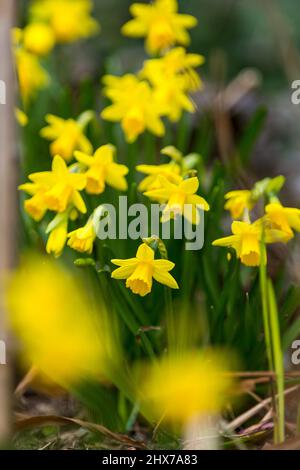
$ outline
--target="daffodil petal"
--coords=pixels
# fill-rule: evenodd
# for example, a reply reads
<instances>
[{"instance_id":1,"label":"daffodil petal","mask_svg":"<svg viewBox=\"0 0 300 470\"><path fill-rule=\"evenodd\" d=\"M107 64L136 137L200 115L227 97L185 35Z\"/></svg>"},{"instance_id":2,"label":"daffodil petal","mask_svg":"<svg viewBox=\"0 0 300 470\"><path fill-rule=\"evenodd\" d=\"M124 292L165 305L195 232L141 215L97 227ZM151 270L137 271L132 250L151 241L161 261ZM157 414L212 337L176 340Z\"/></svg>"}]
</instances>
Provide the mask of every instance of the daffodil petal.
<instances>
[{"instance_id":1,"label":"daffodil petal","mask_svg":"<svg viewBox=\"0 0 300 470\"><path fill-rule=\"evenodd\" d=\"M153 276L154 279L158 282L171 288L175 289L179 289L179 287L176 281L170 273L166 271L158 269L154 269Z\"/></svg>"}]
</instances>

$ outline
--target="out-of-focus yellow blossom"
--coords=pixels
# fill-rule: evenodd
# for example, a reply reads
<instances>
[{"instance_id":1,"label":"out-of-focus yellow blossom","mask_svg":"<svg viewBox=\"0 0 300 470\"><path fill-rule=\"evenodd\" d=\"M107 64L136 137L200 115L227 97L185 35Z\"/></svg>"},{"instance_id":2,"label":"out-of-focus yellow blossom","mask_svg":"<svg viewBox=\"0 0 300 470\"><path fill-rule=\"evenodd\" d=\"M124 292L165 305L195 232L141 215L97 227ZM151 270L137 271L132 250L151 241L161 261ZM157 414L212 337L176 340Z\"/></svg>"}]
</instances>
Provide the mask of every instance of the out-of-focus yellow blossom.
<instances>
[{"instance_id":1,"label":"out-of-focus yellow blossom","mask_svg":"<svg viewBox=\"0 0 300 470\"><path fill-rule=\"evenodd\" d=\"M10 280L7 293L11 324L15 332L20 339L24 350L23 359L32 364L53 380L64 386L74 385L86 379L96 378L103 373L105 367L106 345L109 341L107 329L100 325L101 312L95 312L95 306L86 293L85 287L74 278L74 274L69 274L52 260L41 258L36 258L33 254L17 272L13 274Z\"/></svg>"},{"instance_id":2,"label":"out-of-focus yellow blossom","mask_svg":"<svg viewBox=\"0 0 300 470\"><path fill-rule=\"evenodd\" d=\"M34 197L38 195L35 201L34 200L35 210L30 211L42 214L46 209L61 213L65 211L69 205L73 205L80 213L86 213L86 207L79 191L83 190L86 184L86 180L85 175L73 173L67 168L65 161L58 155L54 157L52 164L52 171L48 171L36 173L29 175L29 179L34 185L21 185L19 189L26 191L37 191ZM28 203L26 208L28 211Z\"/></svg>"},{"instance_id":3,"label":"out-of-focus yellow blossom","mask_svg":"<svg viewBox=\"0 0 300 470\"><path fill-rule=\"evenodd\" d=\"M109 121L120 122L123 130L129 143L134 142L138 136L148 129L149 131L158 136L162 136L165 131L164 126L161 120L162 110L160 105L155 101L152 90L146 81L140 81L133 74L118 78L116 76L111 89L108 84L103 92L113 101L113 104L104 109L101 114L102 118ZM126 86L122 89L122 85L126 79ZM106 83L111 82L111 78L110 80Z\"/></svg>"},{"instance_id":4,"label":"out-of-focus yellow blossom","mask_svg":"<svg viewBox=\"0 0 300 470\"><path fill-rule=\"evenodd\" d=\"M181 169L179 165L171 161L170 163L158 165L137 165L136 170L144 174L148 175L141 182L138 187L139 191L143 192L161 188L161 181L159 176L163 176L169 181L173 183L179 183L182 179L180 175Z\"/></svg>"},{"instance_id":5,"label":"out-of-focus yellow blossom","mask_svg":"<svg viewBox=\"0 0 300 470\"><path fill-rule=\"evenodd\" d=\"M154 260L154 252L147 244L143 243L138 248L135 258L121 260L123 259L115 259L111 260L112 263L120 267L112 272L112 279L126 279L126 287L130 289L134 294L138 294L143 297L144 296L151 292L153 279L162 284L174 289L179 289L178 285L176 281L169 272L176 266L170 261L164 259Z\"/></svg>"},{"instance_id":6,"label":"out-of-focus yellow blossom","mask_svg":"<svg viewBox=\"0 0 300 470\"><path fill-rule=\"evenodd\" d=\"M90 142L84 134L81 124L73 119L69 119L65 120L59 117L50 114L45 117L46 121L49 125L41 130L41 136L48 140L53 141L50 146L50 151L52 156L57 155L57 154L64 158L67 162L71 160L75 150L79 150L90 155L93 151L93 148Z\"/></svg>"},{"instance_id":7,"label":"out-of-focus yellow blossom","mask_svg":"<svg viewBox=\"0 0 300 470\"><path fill-rule=\"evenodd\" d=\"M44 56L50 53L55 45L55 36L52 28L48 25L44 23L32 23L24 28L23 33L23 44L26 50L30 52L39 56Z\"/></svg>"},{"instance_id":8,"label":"out-of-focus yellow blossom","mask_svg":"<svg viewBox=\"0 0 300 470\"><path fill-rule=\"evenodd\" d=\"M265 209L266 214L266 218L267 224L273 228L281 231L286 234L287 241L294 236L293 230L300 232L300 209L294 208L283 207L279 201L277 202L273 202L267 205Z\"/></svg>"},{"instance_id":9,"label":"out-of-focus yellow blossom","mask_svg":"<svg viewBox=\"0 0 300 470\"><path fill-rule=\"evenodd\" d=\"M197 225L200 221L200 216L196 206L198 205L202 207L204 211L209 211L209 206L203 197L196 194L199 187L199 181L197 177L193 177L188 179L183 180L178 184L172 183L162 176L159 176L161 188L145 192L145 196L162 203L166 202L167 204L163 211L162 221L165 222L172 218L176 217L176 215L183 215L192 223Z\"/></svg>"},{"instance_id":10,"label":"out-of-focus yellow blossom","mask_svg":"<svg viewBox=\"0 0 300 470\"><path fill-rule=\"evenodd\" d=\"M86 191L91 194L99 194L103 192L106 184L116 189L123 191L127 190L128 185L125 177L128 173L128 168L124 165L115 163L114 160L115 147L109 144L108 145L104 145L97 149L94 155L94 157L78 151L75 152L75 158L83 165L88 168L85 174L87 183L86 184Z\"/></svg>"},{"instance_id":11,"label":"out-of-focus yellow blossom","mask_svg":"<svg viewBox=\"0 0 300 470\"><path fill-rule=\"evenodd\" d=\"M233 392L233 382L228 372L230 361L224 352L210 351L194 351L166 357L152 365L146 372L141 390L141 401L153 413L156 419L163 419L173 424L184 425L194 418L200 418L204 416L218 415L228 402Z\"/></svg>"},{"instance_id":12,"label":"out-of-focus yellow blossom","mask_svg":"<svg viewBox=\"0 0 300 470\"><path fill-rule=\"evenodd\" d=\"M68 234L68 246L77 251L82 253L86 253L91 254L93 249L93 245L96 238L96 234L94 226L93 220L94 219L90 218L84 227L78 228L80 229L75 230Z\"/></svg>"},{"instance_id":13,"label":"out-of-focus yellow blossom","mask_svg":"<svg viewBox=\"0 0 300 470\"><path fill-rule=\"evenodd\" d=\"M58 43L71 43L83 38L87 38L97 34L100 30L100 26L96 20L91 15L93 7L93 2L90 0L36 0L32 5L30 11L33 21L46 22L52 29Z\"/></svg>"},{"instance_id":14,"label":"out-of-focus yellow blossom","mask_svg":"<svg viewBox=\"0 0 300 470\"><path fill-rule=\"evenodd\" d=\"M186 30L197 26L197 19L190 15L182 14L178 14L178 7L177 0L156 0L149 5L138 3L134 3L129 10L134 18L125 24L122 29L122 33L127 36L134 37L146 37L146 48L150 54L155 54L168 48L177 43L187 46L190 42L190 36Z\"/></svg>"},{"instance_id":15,"label":"out-of-focus yellow blossom","mask_svg":"<svg viewBox=\"0 0 300 470\"><path fill-rule=\"evenodd\" d=\"M25 114L26 113L19 108L16 108L15 111L15 116L17 120L17 122L21 125L19 126L25 127L28 123L28 116Z\"/></svg>"},{"instance_id":16,"label":"out-of-focus yellow blossom","mask_svg":"<svg viewBox=\"0 0 300 470\"><path fill-rule=\"evenodd\" d=\"M243 216L245 209L251 210L255 204L251 197L252 194L250 190L234 190L236 191L231 191L226 194L225 198L227 201L225 205L225 209L230 211L231 215L233 219L237 219Z\"/></svg>"},{"instance_id":17,"label":"out-of-focus yellow blossom","mask_svg":"<svg viewBox=\"0 0 300 470\"><path fill-rule=\"evenodd\" d=\"M153 86L160 87L164 81L172 80L175 76L184 78L182 83L184 91L195 91L201 88L202 83L198 74L194 69L204 63L204 59L203 55L187 53L185 49L181 47L173 48L162 57L157 59L152 59L145 61L141 72L141 76L149 80Z\"/></svg>"},{"instance_id":18,"label":"out-of-focus yellow blossom","mask_svg":"<svg viewBox=\"0 0 300 470\"><path fill-rule=\"evenodd\" d=\"M173 122L178 122L182 115L183 111L190 113L194 113L196 109L194 104L190 97L186 94L185 85L185 81L184 77L177 77L175 76L171 78L163 80L160 85L155 87L153 92L154 98L161 108L164 116L166 116Z\"/></svg>"},{"instance_id":19,"label":"out-of-focus yellow blossom","mask_svg":"<svg viewBox=\"0 0 300 470\"><path fill-rule=\"evenodd\" d=\"M265 246L261 244L263 233L262 221L260 219L252 224L245 222L237 221L233 222L231 228L233 235L216 240L213 242L213 246L232 247L236 252L238 258L240 258L242 263L249 267L259 266L262 260L265 265L267 260ZM265 239L265 242L272 241Z\"/></svg>"},{"instance_id":20,"label":"out-of-focus yellow blossom","mask_svg":"<svg viewBox=\"0 0 300 470\"><path fill-rule=\"evenodd\" d=\"M19 83L20 91L23 102L27 105L30 99L34 97L36 93L48 86L50 80L48 75L44 68L40 64L38 59L35 55L28 52L21 48L20 48L15 51L15 55L17 71Z\"/></svg>"},{"instance_id":21,"label":"out-of-focus yellow blossom","mask_svg":"<svg viewBox=\"0 0 300 470\"><path fill-rule=\"evenodd\" d=\"M68 228L68 215L61 220L61 222L51 231L47 241L46 250L48 254L52 254L56 257L60 257L65 246L67 240Z\"/></svg>"}]
</instances>

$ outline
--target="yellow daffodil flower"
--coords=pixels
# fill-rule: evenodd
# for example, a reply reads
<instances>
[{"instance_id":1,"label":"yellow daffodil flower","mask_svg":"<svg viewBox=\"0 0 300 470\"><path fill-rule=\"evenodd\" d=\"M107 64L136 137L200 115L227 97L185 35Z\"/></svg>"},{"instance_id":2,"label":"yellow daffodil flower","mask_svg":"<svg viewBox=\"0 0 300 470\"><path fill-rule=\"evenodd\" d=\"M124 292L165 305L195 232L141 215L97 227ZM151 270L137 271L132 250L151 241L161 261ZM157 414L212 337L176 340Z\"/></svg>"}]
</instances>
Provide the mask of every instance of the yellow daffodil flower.
<instances>
[{"instance_id":1,"label":"yellow daffodil flower","mask_svg":"<svg viewBox=\"0 0 300 470\"><path fill-rule=\"evenodd\" d=\"M104 371L109 343L109 329L102 324L103 312L95 308L95 303L85 293L87 288L74 277L74 273L69 273L52 260L38 257L31 255L17 271L13 273L9 282L7 293L7 301L11 324L20 341L23 351L22 357L26 362L26 366L33 365L51 379L63 386L73 386L87 379L97 379Z\"/></svg>"},{"instance_id":2,"label":"yellow daffodil flower","mask_svg":"<svg viewBox=\"0 0 300 470\"><path fill-rule=\"evenodd\" d=\"M183 47L177 47L167 52L163 57L156 59L152 59L145 61L141 73L141 77L148 79L153 86L159 87L166 81L175 77L184 77L183 86L184 90L193 92L198 90L202 87L202 83L198 74L194 69L204 63L204 59L203 55L187 53Z\"/></svg>"},{"instance_id":3,"label":"yellow daffodil flower","mask_svg":"<svg viewBox=\"0 0 300 470\"><path fill-rule=\"evenodd\" d=\"M80 213L86 213L86 207L79 191L83 190L86 184L86 179L84 175L70 172L65 162L59 155L54 157L52 164L52 171L46 171L29 175L29 178L36 186L32 189L37 190L38 197L35 201L35 210L31 212L40 212L40 214L46 209L61 213L65 211L69 205L73 205ZM31 189L21 184L20 189L29 191Z\"/></svg>"},{"instance_id":4,"label":"yellow daffodil flower","mask_svg":"<svg viewBox=\"0 0 300 470\"><path fill-rule=\"evenodd\" d=\"M48 75L44 68L40 64L38 59L35 55L28 52L21 48L20 48L15 51L15 55L18 78L21 96L23 101L25 105L36 95L36 93L48 86L50 80Z\"/></svg>"},{"instance_id":5,"label":"yellow daffodil flower","mask_svg":"<svg viewBox=\"0 0 300 470\"><path fill-rule=\"evenodd\" d=\"M182 179L180 175L181 171L180 166L173 162L159 165L137 165L136 170L144 174L148 175L141 182L138 187L139 191L143 192L161 188L161 181L159 176L162 176L172 183L179 183Z\"/></svg>"},{"instance_id":6,"label":"yellow daffodil flower","mask_svg":"<svg viewBox=\"0 0 300 470\"><path fill-rule=\"evenodd\" d=\"M147 4L135 3L131 6L130 11L134 18L125 24L122 29L122 33L127 36L134 37L146 37L146 48L150 54L155 54L168 48L177 43L184 45L188 45L190 41L190 37L187 30L196 26L197 22L196 18L190 15L182 14L178 14L178 7L177 0L156 0L147 6Z\"/></svg>"},{"instance_id":7,"label":"yellow daffodil flower","mask_svg":"<svg viewBox=\"0 0 300 470\"><path fill-rule=\"evenodd\" d=\"M146 373L142 381L142 387L140 391L141 401L154 415L156 419L163 419L173 424L184 425L194 418L204 416L218 415L228 402L233 391L233 381L228 372L230 361L224 352L210 351L193 351L166 357L155 363L149 368L142 368Z\"/></svg>"},{"instance_id":8,"label":"yellow daffodil flower","mask_svg":"<svg viewBox=\"0 0 300 470\"><path fill-rule=\"evenodd\" d=\"M68 227L68 215L62 219L62 221L51 231L47 241L46 250L48 254L53 254L56 258L60 257L67 241Z\"/></svg>"},{"instance_id":9,"label":"yellow daffodil flower","mask_svg":"<svg viewBox=\"0 0 300 470\"><path fill-rule=\"evenodd\" d=\"M124 165L118 164L114 162L115 147L109 144L101 146L95 153L94 157L78 151L75 152L75 157L84 167L88 168L85 174L87 182L86 185L86 191L91 194L101 194L105 189L105 185L107 184L118 190L125 191L128 186L125 177L128 172L128 168Z\"/></svg>"},{"instance_id":10,"label":"yellow daffodil flower","mask_svg":"<svg viewBox=\"0 0 300 470\"><path fill-rule=\"evenodd\" d=\"M79 122L72 119L65 120L59 117L50 114L45 117L46 121L49 125L41 130L41 136L48 140L53 141L50 147L51 156L57 155L57 154L64 158L67 162L71 160L75 150L79 150L85 153L90 154L94 151L90 142L84 134L83 129Z\"/></svg>"},{"instance_id":11,"label":"yellow daffodil flower","mask_svg":"<svg viewBox=\"0 0 300 470\"><path fill-rule=\"evenodd\" d=\"M264 265L267 260L265 248L262 248L261 242L263 234L262 220L260 219L252 224L244 222L238 221L233 222L231 228L233 235L213 241L213 246L232 247L236 252L238 258L240 258L242 263L249 267L259 266L262 258ZM271 240L265 239L266 243Z\"/></svg>"},{"instance_id":12,"label":"yellow daffodil flower","mask_svg":"<svg viewBox=\"0 0 300 470\"><path fill-rule=\"evenodd\" d=\"M112 279L126 279L126 287L130 289L134 294L138 294L143 297L144 296L151 292L153 279L162 284L174 289L179 289L178 285L176 281L169 272L176 266L170 261L162 259L156 260L154 258L154 252L147 244L143 243L138 248L135 258L121 260L123 259L115 259L111 260L112 263L120 267L112 272Z\"/></svg>"},{"instance_id":13,"label":"yellow daffodil flower","mask_svg":"<svg viewBox=\"0 0 300 470\"><path fill-rule=\"evenodd\" d=\"M19 185L18 189L23 191L32 197L24 201L24 205L25 211L37 222L41 220L44 216L47 210L47 207L44 200L44 193L48 190L48 186L32 183L24 183L26 184Z\"/></svg>"},{"instance_id":14,"label":"yellow daffodil flower","mask_svg":"<svg viewBox=\"0 0 300 470\"><path fill-rule=\"evenodd\" d=\"M44 23L32 23L24 28L23 33L23 44L26 50L36 55L40 56L44 56L50 53L55 45L55 36L53 31L51 27Z\"/></svg>"},{"instance_id":15,"label":"yellow daffodil flower","mask_svg":"<svg viewBox=\"0 0 300 470\"><path fill-rule=\"evenodd\" d=\"M122 84L125 78L121 76L119 85L117 77L115 79L112 88L107 86L104 91L107 96L113 101L113 104L104 109L101 114L102 118L109 121L120 122L128 142L131 143L135 141L139 135L147 129L154 134L161 137L165 131L164 126L161 120L162 110L160 105L155 102L152 90L146 81L140 81L134 76L126 76L127 85L122 91Z\"/></svg>"},{"instance_id":16,"label":"yellow daffodil flower","mask_svg":"<svg viewBox=\"0 0 300 470\"><path fill-rule=\"evenodd\" d=\"M77 251L82 253L86 253L91 254L93 249L93 245L96 238L96 234L92 218L91 217L85 226L73 231L68 234L68 246Z\"/></svg>"},{"instance_id":17,"label":"yellow daffodil flower","mask_svg":"<svg viewBox=\"0 0 300 470\"><path fill-rule=\"evenodd\" d=\"M160 107L164 116L166 116L173 122L178 122L182 115L183 111L190 113L195 113L196 108L193 102L190 97L186 94L185 85L185 81L184 77L177 77L175 76L169 79L164 79L158 86L154 87L153 94L155 100Z\"/></svg>"},{"instance_id":18,"label":"yellow daffodil flower","mask_svg":"<svg viewBox=\"0 0 300 470\"><path fill-rule=\"evenodd\" d=\"M252 194L250 190L234 190L236 191L231 191L226 194L225 198L227 201L225 205L225 209L230 211L231 215L233 219L237 219L243 216L245 209L251 210L255 204L253 200L252 202L251 196Z\"/></svg>"},{"instance_id":19,"label":"yellow daffodil flower","mask_svg":"<svg viewBox=\"0 0 300 470\"><path fill-rule=\"evenodd\" d=\"M266 206L265 210L266 214L266 220L269 225L273 228L281 231L286 234L287 241L294 237L293 230L300 232L300 209L294 208L290 208L282 206L280 202L272 202Z\"/></svg>"},{"instance_id":20,"label":"yellow daffodil flower","mask_svg":"<svg viewBox=\"0 0 300 470\"><path fill-rule=\"evenodd\" d=\"M83 38L87 38L99 33L100 27L96 20L91 17L93 2L90 0L35 0L32 5L30 10L33 21L44 22L48 24L52 28L57 42L60 43L71 43Z\"/></svg>"},{"instance_id":21,"label":"yellow daffodil flower","mask_svg":"<svg viewBox=\"0 0 300 470\"><path fill-rule=\"evenodd\" d=\"M163 211L162 220L164 222L179 215L183 215L192 223L197 225L200 221L200 216L196 206L198 205L202 207L204 211L209 211L209 206L203 197L196 194L199 187L199 181L197 177L193 177L182 181L178 184L172 183L162 176L159 176L161 185L161 189L157 189L145 192L145 196L162 203L166 202L167 204ZM187 210L189 205L192 210Z\"/></svg>"}]
</instances>

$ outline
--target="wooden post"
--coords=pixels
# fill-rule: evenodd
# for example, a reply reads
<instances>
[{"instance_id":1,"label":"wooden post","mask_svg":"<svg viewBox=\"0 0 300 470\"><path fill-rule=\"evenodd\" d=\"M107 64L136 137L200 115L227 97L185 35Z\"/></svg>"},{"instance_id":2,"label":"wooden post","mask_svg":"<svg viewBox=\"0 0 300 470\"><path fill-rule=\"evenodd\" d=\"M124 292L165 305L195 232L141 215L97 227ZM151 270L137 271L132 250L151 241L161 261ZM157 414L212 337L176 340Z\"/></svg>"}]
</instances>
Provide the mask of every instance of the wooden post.
<instances>
[{"instance_id":1,"label":"wooden post","mask_svg":"<svg viewBox=\"0 0 300 470\"><path fill-rule=\"evenodd\" d=\"M0 231L0 339L2 347L2 363L3 361L3 350L6 354L6 364L0 364L0 443L4 444L10 438L12 417L11 410L11 394L10 365L7 357L8 341L8 333L4 297L3 276L13 265L15 247L16 193L16 140L14 130L15 126L14 113L14 75L12 63L11 44L11 30L13 23L15 0L0 0L0 95Z\"/></svg>"}]
</instances>

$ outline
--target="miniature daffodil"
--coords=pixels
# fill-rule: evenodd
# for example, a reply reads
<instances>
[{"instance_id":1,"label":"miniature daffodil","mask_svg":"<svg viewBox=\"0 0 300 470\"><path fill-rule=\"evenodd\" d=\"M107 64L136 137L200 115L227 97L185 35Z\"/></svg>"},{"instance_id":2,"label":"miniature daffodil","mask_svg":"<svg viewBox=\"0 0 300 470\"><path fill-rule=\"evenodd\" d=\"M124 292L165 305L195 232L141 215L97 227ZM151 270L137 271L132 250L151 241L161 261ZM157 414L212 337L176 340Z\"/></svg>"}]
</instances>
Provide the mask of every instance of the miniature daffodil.
<instances>
[{"instance_id":1,"label":"miniature daffodil","mask_svg":"<svg viewBox=\"0 0 300 470\"><path fill-rule=\"evenodd\" d=\"M203 55L187 53L183 47L177 47L167 52L165 55L159 58L146 60L140 74L144 78L148 79L153 86L160 87L163 83L165 81L178 77L184 78L183 85L183 90L193 92L200 89L202 85L201 79L195 69L204 63L204 59Z\"/></svg>"},{"instance_id":2,"label":"miniature daffodil","mask_svg":"<svg viewBox=\"0 0 300 470\"><path fill-rule=\"evenodd\" d=\"M112 263L120 267L112 272L112 279L126 279L126 287L130 289L135 294L139 294L140 296L144 296L151 292L153 279L162 284L174 289L178 289L178 285L176 281L169 272L176 266L170 261L162 259L156 260L154 258L154 252L146 243L142 243L138 249L135 258L121 260L123 259L115 259L111 260Z\"/></svg>"},{"instance_id":3,"label":"miniature daffodil","mask_svg":"<svg viewBox=\"0 0 300 470\"><path fill-rule=\"evenodd\" d=\"M61 256L67 240L68 228L68 217L65 217L50 233L47 241L46 250L48 254L53 254L57 258Z\"/></svg>"},{"instance_id":4,"label":"miniature daffodil","mask_svg":"<svg viewBox=\"0 0 300 470\"><path fill-rule=\"evenodd\" d=\"M59 155L54 157L52 164L52 171L47 171L38 173L34 173L29 176L30 181L34 183L38 188L43 188L38 200L36 204L41 203L36 210L44 211L46 209L60 213L65 211L71 203L80 213L86 213L86 206L79 192L83 190L86 184L86 179L84 175L70 172L65 162ZM24 185L19 188L25 190Z\"/></svg>"},{"instance_id":5,"label":"miniature daffodil","mask_svg":"<svg viewBox=\"0 0 300 470\"><path fill-rule=\"evenodd\" d=\"M161 188L161 181L159 176L163 176L169 181L173 183L179 183L181 180L181 175L180 177L181 170L180 166L174 162L170 162L170 163L158 165L138 165L136 168L137 171L147 175L141 182L138 187L139 191L143 192Z\"/></svg>"},{"instance_id":6,"label":"miniature daffodil","mask_svg":"<svg viewBox=\"0 0 300 470\"><path fill-rule=\"evenodd\" d=\"M203 197L196 194L199 187L199 181L197 177L193 177L182 181L178 184L172 183L162 176L159 176L161 187L162 188L144 192L145 196L162 203L167 202L166 206L163 211L162 219L163 223L178 215L182 215L194 224L198 224L200 221L200 215L197 206L201 206L202 210L209 211L209 206Z\"/></svg>"},{"instance_id":7,"label":"miniature daffodil","mask_svg":"<svg viewBox=\"0 0 300 470\"><path fill-rule=\"evenodd\" d=\"M113 104L104 109L101 114L102 118L109 121L120 122L128 142L131 143L135 141L139 135L148 130L158 136L162 136L165 131L164 126L161 120L162 110L160 105L155 102L152 89L146 81L140 81L134 76L126 75L127 87L118 86L118 79L114 80L111 90L109 85L105 88L104 92L113 102ZM124 82L124 77L120 77L120 84Z\"/></svg>"},{"instance_id":8,"label":"miniature daffodil","mask_svg":"<svg viewBox=\"0 0 300 470\"><path fill-rule=\"evenodd\" d=\"M128 169L125 165L119 164L114 162L115 147L109 144L101 146L95 153L94 156L78 151L75 152L75 158L87 169L85 174L87 183L86 184L86 191L91 194L99 194L103 192L106 184L116 189L123 191L127 190L128 185L125 177L128 173Z\"/></svg>"},{"instance_id":9,"label":"miniature daffodil","mask_svg":"<svg viewBox=\"0 0 300 470\"><path fill-rule=\"evenodd\" d=\"M86 253L91 254L93 249L93 245L96 238L96 233L92 217L88 221L85 226L75 230L68 234L68 246L77 251L82 253Z\"/></svg>"},{"instance_id":10,"label":"miniature daffodil","mask_svg":"<svg viewBox=\"0 0 300 470\"><path fill-rule=\"evenodd\" d=\"M238 221L233 222L231 228L233 235L216 240L213 242L213 246L232 247L236 252L238 258L240 258L242 263L249 267L259 266L262 258L264 264L266 264L266 252L265 248L261 243L263 230L262 229L262 223L260 219L252 224Z\"/></svg>"},{"instance_id":11,"label":"miniature daffodil","mask_svg":"<svg viewBox=\"0 0 300 470\"><path fill-rule=\"evenodd\" d=\"M33 54L26 51L22 48L20 48L15 51L15 56L18 78L21 96L23 101L26 106L30 100L41 90L47 87L50 81L49 76L45 69L41 66L38 58Z\"/></svg>"},{"instance_id":12,"label":"miniature daffodil","mask_svg":"<svg viewBox=\"0 0 300 470\"><path fill-rule=\"evenodd\" d=\"M189 45L190 39L187 30L196 26L197 22L196 18L190 15L178 13L178 7L177 0L156 0L147 6L147 4L135 3L131 6L130 11L134 18L125 24L122 29L122 33L127 36L134 37L146 37L146 48L150 54L155 54L168 48L177 43L184 45Z\"/></svg>"},{"instance_id":13,"label":"miniature daffodil","mask_svg":"<svg viewBox=\"0 0 300 470\"><path fill-rule=\"evenodd\" d=\"M287 237L287 241L294 237L293 230L300 232L300 209L295 208L291 208L282 206L280 202L272 202L266 206L265 210L266 214L266 220L269 225L273 228L281 231L285 233Z\"/></svg>"},{"instance_id":14,"label":"miniature daffodil","mask_svg":"<svg viewBox=\"0 0 300 470\"><path fill-rule=\"evenodd\" d=\"M44 23L32 23L24 28L23 33L23 44L26 50L36 55L40 56L44 56L50 53L53 48L55 44L55 36L52 28L48 25Z\"/></svg>"},{"instance_id":15,"label":"miniature daffodil","mask_svg":"<svg viewBox=\"0 0 300 470\"><path fill-rule=\"evenodd\" d=\"M252 194L250 190L234 190L236 191L231 191L226 194L225 197L226 200L225 209L230 211L231 215L233 219L237 219L243 216L245 209L251 210L255 204L251 197Z\"/></svg>"},{"instance_id":16,"label":"miniature daffodil","mask_svg":"<svg viewBox=\"0 0 300 470\"><path fill-rule=\"evenodd\" d=\"M71 43L81 39L90 37L98 33L101 27L91 15L93 4L91 0L35 0L31 6L30 10L32 21L45 22L51 27L58 43Z\"/></svg>"},{"instance_id":17,"label":"miniature daffodil","mask_svg":"<svg viewBox=\"0 0 300 470\"><path fill-rule=\"evenodd\" d=\"M59 117L49 114L45 119L49 125L41 130L41 136L48 140L53 141L50 146L50 151L52 156L59 155L64 158L68 162L73 158L73 154L76 149L88 154L91 154L93 150L91 143L83 133L83 129L79 122L78 122L73 119L69 119L65 120Z\"/></svg>"}]
</instances>

